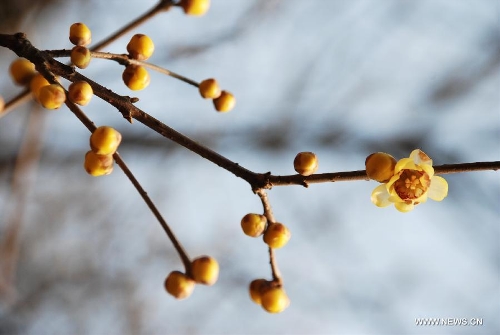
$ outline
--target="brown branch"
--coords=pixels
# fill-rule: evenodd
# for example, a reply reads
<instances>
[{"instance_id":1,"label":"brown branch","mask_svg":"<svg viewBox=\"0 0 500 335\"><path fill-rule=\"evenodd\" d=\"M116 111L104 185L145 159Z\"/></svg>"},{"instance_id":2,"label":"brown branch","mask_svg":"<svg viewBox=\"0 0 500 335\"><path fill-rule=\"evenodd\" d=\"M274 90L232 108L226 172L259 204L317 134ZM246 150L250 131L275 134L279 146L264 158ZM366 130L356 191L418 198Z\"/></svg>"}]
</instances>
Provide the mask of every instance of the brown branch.
<instances>
[{"instance_id":1,"label":"brown branch","mask_svg":"<svg viewBox=\"0 0 500 335\"><path fill-rule=\"evenodd\" d=\"M191 262L189 257L182 245L176 237L174 233L159 211L156 206L138 181L123 160L120 155L116 152L113 156L115 161L132 183L147 205L163 228L167 235L180 257L184 265L186 274L191 274Z\"/></svg>"},{"instance_id":2,"label":"brown branch","mask_svg":"<svg viewBox=\"0 0 500 335\"><path fill-rule=\"evenodd\" d=\"M168 11L171 7L175 5L173 0L160 0L158 4L147 12L134 20L128 24L121 28L113 34L90 48L91 51L97 51L101 50L106 47L119 38L147 21L153 17L157 14L164 11ZM6 115L16 107L28 101L31 97L30 92L28 88L23 90L23 91L6 103L4 108L2 112L0 112L0 118Z\"/></svg>"},{"instance_id":3,"label":"brown branch","mask_svg":"<svg viewBox=\"0 0 500 335\"><path fill-rule=\"evenodd\" d=\"M359 170L355 171L340 172L315 174L305 177L299 174L293 175L286 175L282 176L274 175L268 175L266 181L269 185L268 188L271 188L275 186L282 186L297 185L306 186L312 183L336 182L343 181L369 180L365 170ZM492 161L490 162L478 162L470 163L448 164L434 166L434 171L436 175L490 170L496 171L500 169L500 161Z\"/></svg>"},{"instance_id":4,"label":"brown branch","mask_svg":"<svg viewBox=\"0 0 500 335\"><path fill-rule=\"evenodd\" d=\"M6 115L17 107L23 104L29 100L31 99L31 97L29 89L26 89L20 93L6 103L4 108L0 113L0 118L1 118Z\"/></svg>"},{"instance_id":5,"label":"brown branch","mask_svg":"<svg viewBox=\"0 0 500 335\"><path fill-rule=\"evenodd\" d=\"M182 245L178 240L170 227L159 211L154 203L118 153L117 151L113 156L114 159L117 164L122 170L131 182L165 231L181 259L185 268L186 273L190 273L191 263L190 259ZM70 101L66 100L65 104L86 127L91 133L95 131L96 127L95 125L80 108ZM65 95L68 95L67 91Z\"/></svg>"},{"instance_id":6,"label":"brown branch","mask_svg":"<svg viewBox=\"0 0 500 335\"><path fill-rule=\"evenodd\" d=\"M58 75L72 81L87 81L92 87L95 95L106 101L118 109L127 120L135 119L161 135L192 151L202 157L243 179L249 183L254 191L261 189L270 189L275 186L297 185L306 186L312 183L317 183L362 180L368 180L364 170L316 174L306 177L299 175L289 175L281 176L268 173L256 173L249 170L180 133L133 105L130 98L126 96L121 96L93 81L77 72L71 67L63 64L50 57L46 52L36 49L26 38L23 33L12 35L0 34L0 45L10 48L20 56L27 58L35 64L39 72L48 78L53 74ZM435 167L436 174L454 173L487 170L500 170L500 160L492 162L482 162L458 164L449 164Z\"/></svg>"},{"instance_id":7,"label":"brown branch","mask_svg":"<svg viewBox=\"0 0 500 335\"><path fill-rule=\"evenodd\" d=\"M120 29L116 32L104 40L95 45L91 49L91 51L96 51L101 50L133 29L141 25L153 17L157 14L163 11L167 11L174 5L174 1L170 0L160 0L158 4L147 12L139 17Z\"/></svg>"},{"instance_id":8,"label":"brown branch","mask_svg":"<svg viewBox=\"0 0 500 335\"><path fill-rule=\"evenodd\" d=\"M132 183L147 205L159 222L165 231L179 255L185 267L186 273L190 273L191 267L191 262L189 257L179 241L177 239L164 218L162 216L154 203L135 177L123 160L120 155L116 152L113 156L114 159L119 166ZM91 133L95 131L96 127L94 123L90 120L82 110L68 99L65 102L66 105L74 114L87 128ZM52 84L59 84L54 75L47 67L46 63L42 63L36 69ZM65 90L66 97L69 93Z\"/></svg>"},{"instance_id":9,"label":"brown branch","mask_svg":"<svg viewBox=\"0 0 500 335\"><path fill-rule=\"evenodd\" d=\"M266 216L269 225L275 224L275 220L269 200L266 193L264 189L260 189L255 192L261 200L264 210L264 216ZM279 286L283 285L283 281L278 267L276 258L274 250L269 246L269 253L270 263L273 281Z\"/></svg>"},{"instance_id":10,"label":"brown branch","mask_svg":"<svg viewBox=\"0 0 500 335\"><path fill-rule=\"evenodd\" d=\"M0 46L6 46L20 56L26 58L35 64L37 70L46 78L56 75L63 77L71 81L87 81L91 86L95 95L112 105L120 111L125 118L131 122L132 118L137 120L161 135L179 144L227 170L239 177L247 181L252 185L259 184L259 176L255 173L248 170L242 167L221 155L205 147L184 135L180 133L138 108L130 102L130 97L121 96L95 82L75 71L75 69L67 65L63 64L52 58L45 52L37 49L32 45L23 33L12 35L0 34Z\"/></svg>"}]
</instances>

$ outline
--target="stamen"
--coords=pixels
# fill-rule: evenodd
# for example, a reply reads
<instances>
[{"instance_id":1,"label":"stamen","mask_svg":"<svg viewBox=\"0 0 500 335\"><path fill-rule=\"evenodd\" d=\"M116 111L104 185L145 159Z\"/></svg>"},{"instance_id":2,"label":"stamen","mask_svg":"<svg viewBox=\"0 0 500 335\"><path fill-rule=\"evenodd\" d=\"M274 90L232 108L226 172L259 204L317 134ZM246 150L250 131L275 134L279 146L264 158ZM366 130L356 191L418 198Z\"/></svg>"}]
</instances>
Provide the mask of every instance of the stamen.
<instances>
[{"instance_id":1,"label":"stamen","mask_svg":"<svg viewBox=\"0 0 500 335\"><path fill-rule=\"evenodd\" d=\"M413 202L413 200L418 198L422 196L428 190L430 183L430 179L426 172L417 170L405 169L400 172L400 177L393 185L395 191L400 198L406 202Z\"/></svg>"}]
</instances>

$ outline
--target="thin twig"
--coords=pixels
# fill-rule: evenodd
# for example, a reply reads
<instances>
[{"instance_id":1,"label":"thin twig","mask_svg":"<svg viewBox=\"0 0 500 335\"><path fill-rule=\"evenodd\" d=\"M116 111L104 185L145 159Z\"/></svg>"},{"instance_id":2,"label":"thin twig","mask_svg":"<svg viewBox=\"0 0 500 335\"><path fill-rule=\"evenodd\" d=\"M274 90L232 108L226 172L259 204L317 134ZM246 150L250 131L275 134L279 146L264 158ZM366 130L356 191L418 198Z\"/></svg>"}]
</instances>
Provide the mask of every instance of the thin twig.
<instances>
[{"instance_id":1,"label":"thin twig","mask_svg":"<svg viewBox=\"0 0 500 335\"><path fill-rule=\"evenodd\" d=\"M17 107L21 105L31 99L31 97L30 93L28 89L26 89L20 93L6 103L4 108L0 113L0 118L1 118L6 115Z\"/></svg>"},{"instance_id":2,"label":"thin twig","mask_svg":"<svg viewBox=\"0 0 500 335\"><path fill-rule=\"evenodd\" d=\"M93 58L106 59L114 61L122 65L138 65L149 68L158 72L175 78L196 87L199 87L199 83L191 79L179 74L157 65L152 64L148 62L138 60L131 58L126 54L120 54L105 52L97 52L91 51L91 57ZM69 57L71 53L71 50L63 49L58 50L44 50L48 55L55 58L62 57Z\"/></svg>"},{"instance_id":3,"label":"thin twig","mask_svg":"<svg viewBox=\"0 0 500 335\"><path fill-rule=\"evenodd\" d=\"M299 174L293 175L286 175L282 176L276 175L268 175L269 188L276 186L281 186L298 185L302 186L314 183L336 182L343 181L369 180L365 170L357 170L355 171L338 172L330 173L315 174L305 177ZM492 170L496 171L500 169L500 161L493 161L489 162L478 162L470 163L448 164L434 166L434 171L436 175L468 172Z\"/></svg>"},{"instance_id":4,"label":"thin twig","mask_svg":"<svg viewBox=\"0 0 500 335\"><path fill-rule=\"evenodd\" d=\"M129 179L163 228L180 257L185 267L186 273L190 273L191 262L187 253L178 240L166 221L161 214L154 203L118 153L117 151L113 156L115 161ZM80 108L70 101L66 100L65 104L87 128L92 133L95 131L96 127L95 125ZM67 91L65 95L68 95Z\"/></svg>"},{"instance_id":5,"label":"thin twig","mask_svg":"<svg viewBox=\"0 0 500 335\"><path fill-rule=\"evenodd\" d=\"M158 4L147 12L134 20L120 29L110 36L101 41L90 48L91 51L97 51L101 50L106 47L119 38L129 32L133 29L141 25L153 17L157 14L164 11L168 11L171 7L175 5L174 1L170 0L160 0ZM30 92L28 87L5 104L4 110L0 114L0 118L6 115L16 107L26 102L30 99Z\"/></svg>"},{"instance_id":6,"label":"thin twig","mask_svg":"<svg viewBox=\"0 0 500 335\"><path fill-rule=\"evenodd\" d=\"M264 215L267 219L270 225L275 224L275 220L272 211L271 205L267 196L267 194L264 189L260 189L255 192L261 200L264 210ZM269 253L270 263L273 281L280 286L283 284L283 281L278 267L276 258L275 253L273 248L269 247Z\"/></svg>"},{"instance_id":7,"label":"thin twig","mask_svg":"<svg viewBox=\"0 0 500 335\"><path fill-rule=\"evenodd\" d=\"M185 268L187 274L189 275L191 268L191 263L190 259L182 245L178 240L172 230L159 211L151 199L138 181L123 160L120 155L116 152L113 156L115 161L132 183L143 199L146 203L149 208L157 219L165 231L181 259Z\"/></svg>"},{"instance_id":8,"label":"thin twig","mask_svg":"<svg viewBox=\"0 0 500 335\"><path fill-rule=\"evenodd\" d=\"M93 46L90 50L95 51L101 50L109 45L116 40L137 27L149 20L157 14L164 11L168 11L174 4L174 1L170 0L160 0L158 4L154 7L139 17L123 27L107 38Z\"/></svg>"}]
</instances>

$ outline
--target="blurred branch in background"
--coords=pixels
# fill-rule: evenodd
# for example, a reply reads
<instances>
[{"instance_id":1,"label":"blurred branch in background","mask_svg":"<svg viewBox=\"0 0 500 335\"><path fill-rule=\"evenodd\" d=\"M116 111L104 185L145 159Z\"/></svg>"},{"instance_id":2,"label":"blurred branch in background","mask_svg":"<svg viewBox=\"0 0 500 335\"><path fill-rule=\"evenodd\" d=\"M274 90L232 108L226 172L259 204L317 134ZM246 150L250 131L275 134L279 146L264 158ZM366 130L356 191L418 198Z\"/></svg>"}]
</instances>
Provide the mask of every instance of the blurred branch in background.
<instances>
[{"instance_id":1,"label":"blurred branch in background","mask_svg":"<svg viewBox=\"0 0 500 335\"><path fill-rule=\"evenodd\" d=\"M43 143L44 122L48 114L41 112L39 106L33 106L31 111L27 116L28 119L22 142L18 152L13 170L9 202L5 208L9 209L9 213L5 217L5 224L2 228L2 233L0 241L0 297L11 303L15 300L16 295L15 288L15 280L16 276L17 262L19 255L19 236L31 187L36 177L36 173Z\"/></svg>"}]
</instances>

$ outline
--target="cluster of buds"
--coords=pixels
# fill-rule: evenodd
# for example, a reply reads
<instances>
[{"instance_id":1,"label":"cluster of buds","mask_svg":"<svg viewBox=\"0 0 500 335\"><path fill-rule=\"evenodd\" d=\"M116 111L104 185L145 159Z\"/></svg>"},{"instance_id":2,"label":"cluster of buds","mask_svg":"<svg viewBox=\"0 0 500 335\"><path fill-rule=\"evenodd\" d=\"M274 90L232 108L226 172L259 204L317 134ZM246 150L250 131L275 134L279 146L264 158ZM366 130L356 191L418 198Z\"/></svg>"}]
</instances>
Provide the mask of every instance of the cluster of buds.
<instances>
[{"instance_id":1,"label":"cluster of buds","mask_svg":"<svg viewBox=\"0 0 500 335\"><path fill-rule=\"evenodd\" d=\"M193 260L190 265L190 269L185 273L178 271L173 271L165 278L164 286L167 292L177 299L184 299L190 296L194 289L196 283L211 286L217 282L219 275L219 265L215 258L208 256L202 256Z\"/></svg>"},{"instance_id":2,"label":"cluster of buds","mask_svg":"<svg viewBox=\"0 0 500 335\"><path fill-rule=\"evenodd\" d=\"M89 142L91 150L86 153L84 163L84 167L87 173L93 176L101 176L110 174L113 170L113 164L114 162L113 155L117 150L122 138L121 134L118 131L111 127L105 126L100 126L91 134Z\"/></svg>"}]
</instances>

